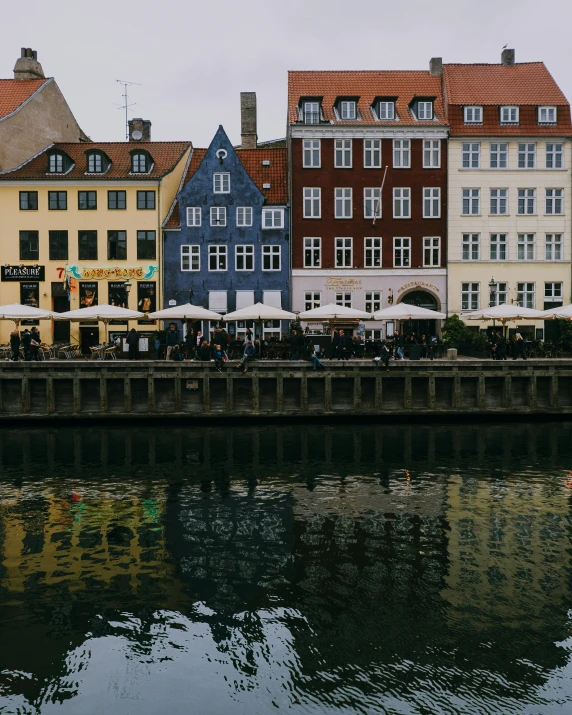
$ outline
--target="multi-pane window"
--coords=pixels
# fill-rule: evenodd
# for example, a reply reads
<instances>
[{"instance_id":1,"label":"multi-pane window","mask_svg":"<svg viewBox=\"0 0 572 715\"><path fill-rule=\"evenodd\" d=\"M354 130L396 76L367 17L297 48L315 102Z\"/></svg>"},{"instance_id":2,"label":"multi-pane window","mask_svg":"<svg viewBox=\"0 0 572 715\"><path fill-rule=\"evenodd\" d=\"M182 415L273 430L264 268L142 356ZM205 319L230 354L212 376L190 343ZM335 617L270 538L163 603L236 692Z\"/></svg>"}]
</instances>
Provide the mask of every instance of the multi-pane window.
<instances>
[{"instance_id":1,"label":"multi-pane window","mask_svg":"<svg viewBox=\"0 0 572 715\"><path fill-rule=\"evenodd\" d=\"M554 106L542 106L538 108L538 122L541 124L556 124L557 108Z\"/></svg>"},{"instance_id":2,"label":"multi-pane window","mask_svg":"<svg viewBox=\"0 0 572 715\"><path fill-rule=\"evenodd\" d=\"M321 292L317 291L310 291L304 293L304 311L311 310L321 307Z\"/></svg>"},{"instance_id":3,"label":"multi-pane window","mask_svg":"<svg viewBox=\"0 0 572 715\"><path fill-rule=\"evenodd\" d=\"M497 261L503 261L507 259L507 234L500 234L496 233L494 234L490 234L490 260Z\"/></svg>"},{"instance_id":4,"label":"multi-pane window","mask_svg":"<svg viewBox=\"0 0 572 715\"><path fill-rule=\"evenodd\" d=\"M489 307L493 307L506 304L508 299L508 284L505 282L498 283L494 283L494 285L489 287Z\"/></svg>"},{"instance_id":5,"label":"multi-pane window","mask_svg":"<svg viewBox=\"0 0 572 715\"><path fill-rule=\"evenodd\" d=\"M48 191L48 206L50 210L67 210L67 191Z\"/></svg>"},{"instance_id":6,"label":"multi-pane window","mask_svg":"<svg viewBox=\"0 0 572 715\"><path fill-rule=\"evenodd\" d=\"M49 173L62 173L64 169L64 158L62 154L51 154L49 157Z\"/></svg>"},{"instance_id":7,"label":"multi-pane window","mask_svg":"<svg viewBox=\"0 0 572 715\"><path fill-rule=\"evenodd\" d=\"M39 260L39 231L20 231L19 236L20 256L20 260Z\"/></svg>"},{"instance_id":8,"label":"multi-pane window","mask_svg":"<svg viewBox=\"0 0 572 715\"><path fill-rule=\"evenodd\" d=\"M210 244L208 248L209 267L209 271L227 271L227 245L214 245Z\"/></svg>"},{"instance_id":9,"label":"multi-pane window","mask_svg":"<svg viewBox=\"0 0 572 715\"><path fill-rule=\"evenodd\" d=\"M335 295L335 304L339 306L350 308L352 307L352 292L336 292Z\"/></svg>"},{"instance_id":10,"label":"multi-pane window","mask_svg":"<svg viewBox=\"0 0 572 715\"><path fill-rule=\"evenodd\" d=\"M464 124L481 124L483 120L482 107L480 106L468 106L464 108Z\"/></svg>"},{"instance_id":11,"label":"multi-pane window","mask_svg":"<svg viewBox=\"0 0 572 715\"><path fill-rule=\"evenodd\" d=\"M393 142L393 168L410 168L410 140L408 139L399 140L395 139Z\"/></svg>"},{"instance_id":12,"label":"multi-pane window","mask_svg":"<svg viewBox=\"0 0 572 715\"><path fill-rule=\"evenodd\" d=\"M434 187L432 188L423 188L423 218L440 218L440 187Z\"/></svg>"},{"instance_id":13,"label":"multi-pane window","mask_svg":"<svg viewBox=\"0 0 572 715\"><path fill-rule=\"evenodd\" d=\"M318 102L306 101L308 102L304 102L303 109L303 119L306 124L318 124L320 120L320 107Z\"/></svg>"},{"instance_id":14,"label":"multi-pane window","mask_svg":"<svg viewBox=\"0 0 572 715\"><path fill-rule=\"evenodd\" d=\"M495 188L496 189L490 189L490 215L506 215L508 212L508 190Z\"/></svg>"},{"instance_id":15,"label":"multi-pane window","mask_svg":"<svg viewBox=\"0 0 572 715\"><path fill-rule=\"evenodd\" d=\"M38 191L21 191L19 194L19 202L20 210L38 210Z\"/></svg>"},{"instance_id":16,"label":"multi-pane window","mask_svg":"<svg viewBox=\"0 0 572 715\"><path fill-rule=\"evenodd\" d=\"M470 189L462 189L462 211L463 215L476 215L480 214L480 189L476 188Z\"/></svg>"},{"instance_id":17,"label":"multi-pane window","mask_svg":"<svg viewBox=\"0 0 572 715\"><path fill-rule=\"evenodd\" d=\"M462 168L480 168L480 143L462 143Z\"/></svg>"},{"instance_id":18,"label":"multi-pane window","mask_svg":"<svg viewBox=\"0 0 572 715\"><path fill-rule=\"evenodd\" d=\"M284 227L284 209L272 209L266 208L262 210L262 229L280 229Z\"/></svg>"},{"instance_id":19,"label":"multi-pane window","mask_svg":"<svg viewBox=\"0 0 572 715\"><path fill-rule=\"evenodd\" d=\"M49 231L49 260L68 260L68 231L64 230L57 230L55 231Z\"/></svg>"},{"instance_id":20,"label":"multi-pane window","mask_svg":"<svg viewBox=\"0 0 572 715\"><path fill-rule=\"evenodd\" d=\"M364 139L364 168L381 168L381 139Z\"/></svg>"},{"instance_id":21,"label":"multi-pane window","mask_svg":"<svg viewBox=\"0 0 572 715\"><path fill-rule=\"evenodd\" d=\"M304 218L321 218L321 188L312 188L304 187L304 207L303 214Z\"/></svg>"},{"instance_id":22,"label":"multi-pane window","mask_svg":"<svg viewBox=\"0 0 572 715\"><path fill-rule=\"evenodd\" d=\"M394 218L411 218L411 192L410 188L394 188L393 191Z\"/></svg>"},{"instance_id":23,"label":"multi-pane window","mask_svg":"<svg viewBox=\"0 0 572 715\"><path fill-rule=\"evenodd\" d=\"M365 312L371 314L381 309L382 303L382 296L381 291L365 291L365 304L364 308Z\"/></svg>"},{"instance_id":24,"label":"multi-pane window","mask_svg":"<svg viewBox=\"0 0 572 715\"><path fill-rule=\"evenodd\" d=\"M501 124L518 124L519 120L519 108L516 106L504 106L500 108L500 118Z\"/></svg>"},{"instance_id":25,"label":"multi-pane window","mask_svg":"<svg viewBox=\"0 0 572 715\"><path fill-rule=\"evenodd\" d=\"M523 168L528 169L535 168L536 144L534 143L518 143L518 168Z\"/></svg>"},{"instance_id":26,"label":"multi-pane window","mask_svg":"<svg viewBox=\"0 0 572 715\"><path fill-rule=\"evenodd\" d=\"M235 267L237 271L249 271L254 270L254 245L235 245Z\"/></svg>"},{"instance_id":27,"label":"multi-pane window","mask_svg":"<svg viewBox=\"0 0 572 715\"><path fill-rule=\"evenodd\" d=\"M461 283L461 310L478 310L480 307L480 284L476 282L470 283Z\"/></svg>"},{"instance_id":28,"label":"multi-pane window","mask_svg":"<svg viewBox=\"0 0 572 715\"><path fill-rule=\"evenodd\" d=\"M534 215L536 212L536 189L518 189L518 198L517 213L521 215Z\"/></svg>"},{"instance_id":29,"label":"multi-pane window","mask_svg":"<svg viewBox=\"0 0 572 715\"><path fill-rule=\"evenodd\" d=\"M462 243L462 260L479 260L480 256L480 234L476 233L470 233L466 234L463 234Z\"/></svg>"},{"instance_id":30,"label":"multi-pane window","mask_svg":"<svg viewBox=\"0 0 572 715\"><path fill-rule=\"evenodd\" d=\"M378 110L379 120L395 120L395 101L380 101L379 103Z\"/></svg>"},{"instance_id":31,"label":"multi-pane window","mask_svg":"<svg viewBox=\"0 0 572 715\"><path fill-rule=\"evenodd\" d=\"M382 239L379 237L366 237L364 240L364 267L380 268L382 264Z\"/></svg>"},{"instance_id":32,"label":"multi-pane window","mask_svg":"<svg viewBox=\"0 0 572 715\"><path fill-rule=\"evenodd\" d=\"M364 218L374 218L381 217L381 189L377 187L372 188L364 188Z\"/></svg>"},{"instance_id":33,"label":"multi-pane window","mask_svg":"<svg viewBox=\"0 0 572 715\"><path fill-rule=\"evenodd\" d=\"M544 296L546 302L556 302L561 303L563 300L563 284L560 282L545 282L545 289Z\"/></svg>"},{"instance_id":34,"label":"multi-pane window","mask_svg":"<svg viewBox=\"0 0 572 715\"><path fill-rule=\"evenodd\" d=\"M535 259L535 234L518 234L517 245L517 259L522 261L533 260Z\"/></svg>"},{"instance_id":35,"label":"multi-pane window","mask_svg":"<svg viewBox=\"0 0 572 715\"><path fill-rule=\"evenodd\" d=\"M213 226L223 227L227 225L226 216L226 207L210 207L210 225Z\"/></svg>"},{"instance_id":36,"label":"multi-pane window","mask_svg":"<svg viewBox=\"0 0 572 715\"><path fill-rule=\"evenodd\" d=\"M545 256L546 260L562 260L563 255L562 250L562 234L546 234L545 239Z\"/></svg>"},{"instance_id":37,"label":"multi-pane window","mask_svg":"<svg viewBox=\"0 0 572 715\"><path fill-rule=\"evenodd\" d=\"M143 153L133 153L131 159L131 163L132 167L131 169L132 173L147 173L149 169L149 164L147 154Z\"/></svg>"},{"instance_id":38,"label":"multi-pane window","mask_svg":"<svg viewBox=\"0 0 572 715\"><path fill-rule=\"evenodd\" d=\"M108 210L122 210L126 209L126 191L108 191Z\"/></svg>"},{"instance_id":39,"label":"multi-pane window","mask_svg":"<svg viewBox=\"0 0 572 715\"><path fill-rule=\"evenodd\" d=\"M551 169L563 168L563 143L546 143L546 168L553 168Z\"/></svg>"},{"instance_id":40,"label":"multi-pane window","mask_svg":"<svg viewBox=\"0 0 572 715\"><path fill-rule=\"evenodd\" d=\"M349 238L335 238L335 264L336 268L352 268L352 237Z\"/></svg>"},{"instance_id":41,"label":"multi-pane window","mask_svg":"<svg viewBox=\"0 0 572 715\"><path fill-rule=\"evenodd\" d=\"M82 231L78 231L78 256L79 260L97 260L98 256L97 235L97 231L93 230L84 230Z\"/></svg>"},{"instance_id":42,"label":"multi-pane window","mask_svg":"<svg viewBox=\"0 0 572 715\"><path fill-rule=\"evenodd\" d=\"M335 168L352 168L352 139L340 139L335 141Z\"/></svg>"},{"instance_id":43,"label":"multi-pane window","mask_svg":"<svg viewBox=\"0 0 572 715\"><path fill-rule=\"evenodd\" d=\"M150 210L155 209L155 191L137 191L137 209L142 210Z\"/></svg>"},{"instance_id":44,"label":"multi-pane window","mask_svg":"<svg viewBox=\"0 0 572 715\"><path fill-rule=\"evenodd\" d=\"M563 214L563 189L546 189L546 203L545 210L546 214Z\"/></svg>"},{"instance_id":45,"label":"multi-pane window","mask_svg":"<svg viewBox=\"0 0 572 715\"><path fill-rule=\"evenodd\" d=\"M230 173L222 172L215 172L213 175L213 191L218 194L223 193L230 193Z\"/></svg>"},{"instance_id":46,"label":"multi-pane window","mask_svg":"<svg viewBox=\"0 0 572 715\"><path fill-rule=\"evenodd\" d=\"M202 222L201 213L201 207L187 207L186 211L187 221L187 227L197 227L201 226L201 220Z\"/></svg>"},{"instance_id":47,"label":"multi-pane window","mask_svg":"<svg viewBox=\"0 0 572 715\"><path fill-rule=\"evenodd\" d=\"M181 245L181 271L200 271L200 246L196 245Z\"/></svg>"},{"instance_id":48,"label":"multi-pane window","mask_svg":"<svg viewBox=\"0 0 572 715\"><path fill-rule=\"evenodd\" d=\"M103 158L101 154L93 153L88 155L88 173L103 173Z\"/></svg>"},{"instance_id":49,"label":"multi-pane window","mask_svg":"<svg viewBox=\"0 0 572 715\"><path fill-rule=\"evenodd\" d=\"M394 267L410 267L410 243L411 239L408 237L394 237L393 241L394 245Z\"/></svg>"},{"instance_id":50,"label":"multi-pane window","mask_svg":"<svg viewBox=\"0 0 572 715\"><path fill-rule=\"evenodd\" d=\"M508 143L490 143L490 168L500 169L508 167Z\"/></svg>"},{"instance_id":51,"label":"multi-pane window","mask_svg":"<svg viewBox=\"0 0 572 715\"><path fill-rule=\"evenodd\" d=\"M126 231L120 230L108 231L108 245L107 256L108 260L127 260L127 235Z\"/></svg>"},{"instance_id":52,"label":"multi-pane window","mask_svg":"<svg viewBox=\"0 0 572 715\"><path fill-rule=\"evenodd\" d=\"M429 101L421 101L417 103L417 116L418 120L429 120L433 119L433 103Z\"/></svg>"},{"instance_id":53,"label":"multi-pane window","mask_svg":"<svg viewBox=\"0 0 572 715\"><path fill-rule=\"evenodd\" d=\"M351 100L345 101L345 100L340 102L340 116L342 120L352 120L356 119L356 102Z\"/></svg>"},{"instance_id":54,"label":"multi-pane window","mask_svg":"<svg viewBox=\"0 0 572 715\"><path fill-rule=\"evenodd\" d=\"M423 168L440 168L440 147L441 143L440 140L423 140Z\"/></svg>"},{"instance_id":55,"label":"multi-pane window","mask_svg":"<svg viewBox=\"0 0 572 715\"><path fill-rule=\"evenodd\" d=\"M312 268L321 266L321 237L304 237L304 267Z\"/></svg>"},{"instance_id":56,"label":"multi-pane window","mask_svg":"<svg viewBox=\"0 0 572 715\"><path fill-rule=\"evenodd\" d=\"M236 207L236 223L237 227L248 227L253 225L253 216L252 207Z\"/></svg>"},{"instance_id":57,"label":"multi-pane window","mask_svg":"<svg viewBox=\"0 0 572 715\"><path fill-rule=\"evenodd\" d=\"M534 309L535 307L535 284L528 282L526 283L517 283L517 301L519 306Z\"/></svg>"},{"instance_id":58,"label":"multi-pane window","mask_svg":"<svg viewBox=\"0 0 572 715\"><path fill-rule=\"evenodd\" d=\"M279 271L281 268L281 247L277 245L268 245L262 247L262 271Z\"/></svg>"},{"instance_id":59,"label":"multi-pane window","mask_svg":"<svg viewBox=\"0 0 572 715\"><path fill-rule=\"evenodd\" d=\"M78 210L93 210L97 209L97 191L78 191Z\"/></svg>"},{"instance_id":60,"label":"multi-pane window","mask_svg":"<svg viewBox=\"0 0 572 715\"><path fill-rule=\"evenodd\" d=\"M321 164L321 154L320 139L307 139L303 141L303 168L319 168Z\"/></svg>"},{"instance_id":61,"label":"multi-pane window","mask_svg":"<svg viewBox=\"0 0 572 715\"><path fill-rule=\"evenodd\" d=\"M156 231L140 230L137 233L137 260L156 259Z\"/></svg>"},{"instance_id":62,"label":"multi-pane window","mask_svg":"<svg viewBox=\"0 0 572 715\"><path fill-rule=\"evenodd\" d=\"M426 267L440 267L440 237L423 237L423 265Z\"/></svg>"},{"instance_id":63,"label":"multi-pane window","mask_svg":"<svg viewBox=\"0 0 572 715\"><path fill-rule=\"evenodd\" d=\"M352 218L353 213L352 200L352 188L335 188L335 218Z\"/></svg>"}]
</instances>

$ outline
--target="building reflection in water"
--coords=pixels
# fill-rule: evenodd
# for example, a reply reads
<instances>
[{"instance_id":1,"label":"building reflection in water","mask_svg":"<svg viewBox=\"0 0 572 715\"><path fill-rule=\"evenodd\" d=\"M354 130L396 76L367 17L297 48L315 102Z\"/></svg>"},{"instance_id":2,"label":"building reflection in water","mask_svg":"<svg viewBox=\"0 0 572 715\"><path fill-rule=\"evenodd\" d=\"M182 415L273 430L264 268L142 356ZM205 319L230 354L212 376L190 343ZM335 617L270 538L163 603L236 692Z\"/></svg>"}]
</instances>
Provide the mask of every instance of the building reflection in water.
<instances>
[{"instance_id":1,"label":"building reflection in water","mask_svg":"<svg viewBox=\"0 0 572 715\"><path fill-rule=\"evenodd\" d=\"M188 712L188 702L210 703L204 712L268 712L276 706L302 712L366 712L393 707L396 711L445 712L454 699L460 712L516 712L523 702L545 706L558 688L561 702L572 703L572 687L564 685L569 655L562 643L569 637L570 549L570 424L498 426L355 426L23 429L0 432L0 712L66 712L155 713L160 702L173 713Z\"/></svg>"}]
</instances>

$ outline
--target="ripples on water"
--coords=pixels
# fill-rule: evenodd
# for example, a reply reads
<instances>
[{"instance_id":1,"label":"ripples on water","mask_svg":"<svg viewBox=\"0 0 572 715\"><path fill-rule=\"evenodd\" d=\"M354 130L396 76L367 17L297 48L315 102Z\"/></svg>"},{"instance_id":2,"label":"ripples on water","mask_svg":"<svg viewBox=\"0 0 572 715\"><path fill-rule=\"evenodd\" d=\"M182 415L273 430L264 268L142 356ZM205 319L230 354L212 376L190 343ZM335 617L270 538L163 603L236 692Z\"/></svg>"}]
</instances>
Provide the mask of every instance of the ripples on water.
<instances>
[{"instance_id":1,"label":"ripples on water","mask_svg":"<svg viewBox=\"0 0 572 715\"><path fill-rule=\"evenodd\" d=\"M0 434L0 713L93 715L217 714L289 712L314 714L389 713L393 715L476 714L568 715L572 712L570 603L572 424L519 425L500 426L324 426L5 429Z\"/></svg>"}]
</instances>

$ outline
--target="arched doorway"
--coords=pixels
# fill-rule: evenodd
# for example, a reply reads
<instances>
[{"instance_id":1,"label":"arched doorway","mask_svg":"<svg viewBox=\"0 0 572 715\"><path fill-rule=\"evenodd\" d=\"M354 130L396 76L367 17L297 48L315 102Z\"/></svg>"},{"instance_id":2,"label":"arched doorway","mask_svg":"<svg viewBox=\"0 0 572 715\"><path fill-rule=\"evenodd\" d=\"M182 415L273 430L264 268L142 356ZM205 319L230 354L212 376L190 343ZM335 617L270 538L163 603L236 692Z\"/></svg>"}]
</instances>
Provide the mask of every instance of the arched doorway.
<instances>
[{"instance_id":1,"label":"arched doorway","mask_svg":"<svg viewBox=\"0 0 572 715\"><path fill-rule=\"evenodd\" d=\"M413 290L403 296L399 302L436 311L440 308L436 297L430 293L424 290ZM437 320L412 320L410 321L402 321L402 331L406 334L413 334L418 337L424 334L427 336L438 334L437 329Z\"/></svg>"}]
</instances>

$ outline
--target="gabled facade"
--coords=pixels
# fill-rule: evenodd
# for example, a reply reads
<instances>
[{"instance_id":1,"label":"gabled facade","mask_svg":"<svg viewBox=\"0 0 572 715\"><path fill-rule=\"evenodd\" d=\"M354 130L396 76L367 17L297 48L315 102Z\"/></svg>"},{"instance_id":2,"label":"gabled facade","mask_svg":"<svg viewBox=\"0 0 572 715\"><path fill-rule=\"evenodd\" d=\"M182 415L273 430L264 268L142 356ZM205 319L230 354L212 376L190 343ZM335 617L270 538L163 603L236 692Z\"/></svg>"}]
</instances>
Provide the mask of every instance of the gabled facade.
<instances>
[{"instance_id":1,"label":"gabled facade","mask_svg":"<svg viewBox=\"0 0 572 715\"><path fill-rule=\"evenodd\" d=\"M235 150L221 125L207 150L195 149L192 154L183 187L164 226L164 307L190 302L223 314L260 302L286 309L290 306L289 279L289 218L287 202L286 149L261 147ZM265 325L265 334L279 336L281 327L279 321ZM245 324L231 324L228 329L231 334L245 334Z\"/></svg>"},{"instance_id":2,"label":"gabled facade","mask_svg":"<svg viewBox=\"0 0 572 715\"><path fill-rule=\"evenodd\" d=\"M513 50L503 50L501 64L443 65L443 83L450 129L449 152L449 236L448 279L449 313L459 313L502 303L517 304L542 310L571 302L571 190L572 132L569 103L542 62L515 64ZM534 323L527 322L518 329L549 340L556 324L550 321ZM534 334L534 326L544 332Z\"/></svg>"},{"instance_id":3,"label":"gabled facade","mask_svg":"<svg viewBox=\"0 0 572 715\"><path fill-rule=\"evenodd\" d=\"M290 72L288 83L288 136L292 215L292 307L296 312L334 302L369 312L403 301L446 312L447 198L447 126L442 99L440 67L431 67L431 71L404 71ZM366 327L376 337L393 331L394 324L372 323ZM420 326L422 332L438 330L437 324Z\"/></svg>"}]
</instances>

